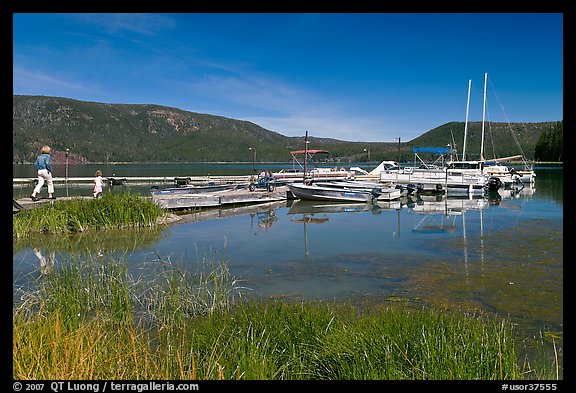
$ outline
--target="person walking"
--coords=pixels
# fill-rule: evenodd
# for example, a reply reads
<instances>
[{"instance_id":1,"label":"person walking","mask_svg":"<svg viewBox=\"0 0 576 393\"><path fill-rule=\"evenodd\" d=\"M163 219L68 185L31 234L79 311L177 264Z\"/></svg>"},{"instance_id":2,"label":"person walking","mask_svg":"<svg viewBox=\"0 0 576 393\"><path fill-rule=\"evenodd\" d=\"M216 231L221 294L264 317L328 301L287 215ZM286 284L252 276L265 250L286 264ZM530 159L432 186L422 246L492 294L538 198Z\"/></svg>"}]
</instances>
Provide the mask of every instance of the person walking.
<instances>
[{"instance_id":1,"label":"person walking","mask_svg":"<svg viewBox=\"0 0 576 393\"><path fill-rule=\"evenodd\" d=\"M102 178L102 172L98 169L95 173L96 178L95 176L94 182L95 184L93 192L94 199L95 198L101 197L101 195L103 191L104 182Z\"/></svg>"},{"instance_id":2,"label":"person walking","mask_svg":"<svg viewBox=\"0 0 576 393\"><path fill-rule=\"evenodd\" d=\"M52 149L48 146L43 146L41 150L41 154L37 156L35 163L35 167L37 171L38 177L37 185L35 187L31 195L31 199L34 201L38 201L39 199L37 196L40 192L45 182L47 183L48 191L48 199L57 199L54 195L54 188L52 174L52 169L51 165L52 163L50 153Z\"/></svg>"}]
</instances>

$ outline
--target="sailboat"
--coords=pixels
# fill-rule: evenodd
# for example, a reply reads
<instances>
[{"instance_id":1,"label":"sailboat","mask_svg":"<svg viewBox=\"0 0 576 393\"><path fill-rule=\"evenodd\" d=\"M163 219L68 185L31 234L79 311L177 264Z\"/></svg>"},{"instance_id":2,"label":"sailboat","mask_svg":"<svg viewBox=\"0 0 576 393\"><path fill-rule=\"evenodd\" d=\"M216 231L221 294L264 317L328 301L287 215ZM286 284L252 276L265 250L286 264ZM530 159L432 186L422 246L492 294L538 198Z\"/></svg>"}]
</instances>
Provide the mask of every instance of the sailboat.
<instances>
[{"instance_id":1,"label":"sailboat","mask_svg":"<svg viewBox=\"0 0 576 393\"><path fill-rule=\"evenodd\" d=\"M501 180L497 177L486 175L483 170L484 166L483 153L485 105L487 73L485 76L484 103L482 130L481 156L479 161L466 161L465 157L467 130L470 95L471 79L469 81L464 138L463 157L463 161L448 160L443 168L435 168L431 169L424 164L424 168L410 168L392 173L388 172L382 172L380 179L383 182L390 182L417 183L423 190L428 184L428 187L433 186L436 191L444 191L450 195L466 194L471 195L482 195L486 192L496 192L503 184ZM429 148L424 150L425 152L443 155L450 154L450 158L456 150L449 148ZM413 150L416 154L419 150L415 148Z\"/></svg>"},{"instance_id":2,"label":"sailboat","mask_svg":"<svg viewBox=\"0 0 576 393\"><path fill-rule=\"evenodd\" d=\"M474 161L466 161L467 133L468 119L470 98L471 82L469 79L468 90L468 94L466 110L466 117L464 133L464 139L462 160L452 160L447 162L446 169L447 173L455 174L460 173L463 175L475 176L477 179L481 179L480 182L484 182L483 190L490 192L496 192L503 184L502 180L498 177L496 177L485 174L484 169L484 160L483 156L484 148L485 117L486 101L486 91L487 73L485 73L484 88L484 98L482 124L480 156L480 160Z\"/></svg>"},{"instance_id":3,"label":"sailboat","mask_svg":"<svg viewBox=\"0 0 576 393\"><path fill-rule=\"evenodd\" d=\"M470 100L471 80L468 85L468 97L466 109L466 117L462 160L449 160L440 167L431 168L427 165L422 165L418 168L401 168L396 167L392 170L380 170L380 182L406 186L409 189L415 189L420 191L445 192L451 194L458 194L481 195L487 192L496 192L502 187L518 184L533 183L535 176L534 171L530 169L522 170L515 170L500 163L522 157L521 155L488 160L484 159L484 142L486 110L486 91L488 76L485 72L484 85L484 96L480 156L478 160L466 160L468 117ZM442 155L453 154L456 150L449 148L412 148L416 154L420 151Z\"/></svg>"},{"instance_id":4,"label":"sailboat","mask_svg":"<svg viewBox=\"0 0 576 393\"><path fill-rule=\"evenodd\" d=\"M480 157L478 161L466 161L466 144L468 119L468 115L470 96L471 80L469 80L467 108L466 109L466 119L464 133L464 139L462 161L451 161L447 163L447 168L471 172L479 172L488 177L489 182L488 187L499 182L505 187L509 187L516 184L533 183L535 179L535 172L527 167L525 170L515 170L500 163L524 157L521 155L517 155L508 157L496 158L487 161L484 156L484 150L486 106L486 91L488 76L485 72L484 84L483 105Z\"/></svg>"}]
</instances>

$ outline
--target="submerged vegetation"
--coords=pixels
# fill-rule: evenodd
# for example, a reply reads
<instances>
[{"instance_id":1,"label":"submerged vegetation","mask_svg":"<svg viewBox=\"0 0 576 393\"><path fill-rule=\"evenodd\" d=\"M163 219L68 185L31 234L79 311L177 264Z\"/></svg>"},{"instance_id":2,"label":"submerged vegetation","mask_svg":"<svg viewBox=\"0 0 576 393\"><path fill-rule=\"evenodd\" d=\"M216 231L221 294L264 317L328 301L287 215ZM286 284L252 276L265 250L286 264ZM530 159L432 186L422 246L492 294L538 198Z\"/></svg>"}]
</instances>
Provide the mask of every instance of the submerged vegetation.
<instances>
[{"instance_id":1,"label":"submerged vegetation","mask_svg":"<svg viewBox=\"0 0 576 393\"><path fill-rule=\"evenodd\" d=\"M166 214L165 210L161 208L150 199L136 194L126 193L104 193L102 198L94 199L77 198L70 200L59 200L34 209L21 210L18 214L13 215L13 238L20 238L34 234L65 234L82 232L90 230L125 228L154 227L158 218Z\"/></svg>"},{"instance_id":2,"label":"submerged vegetation","mask_svg":"<svg viewBox=\"0 0 576 393\"><path fill-rule=\"evenodd\" d=\"M325 302L281 301L261 300L245 297L244 290L229 273L225 263L206 259L203 270L192 274L159 257L150 276L135 276L129 273L126 263L109 255L88 258L70 257L58 262L50 272L39 276L33 289L15 289L16 300L13 307L13 379L220 379L313 380L379 379L390 380L456 379L460 380L557 379L557 360L545 353L535 362L520 358L520 346L511 323L483 315L463 314L431 309L411 309L405 305L372 308L363 310L348 304L335 305Z\"/></svg>"}]
</instances>

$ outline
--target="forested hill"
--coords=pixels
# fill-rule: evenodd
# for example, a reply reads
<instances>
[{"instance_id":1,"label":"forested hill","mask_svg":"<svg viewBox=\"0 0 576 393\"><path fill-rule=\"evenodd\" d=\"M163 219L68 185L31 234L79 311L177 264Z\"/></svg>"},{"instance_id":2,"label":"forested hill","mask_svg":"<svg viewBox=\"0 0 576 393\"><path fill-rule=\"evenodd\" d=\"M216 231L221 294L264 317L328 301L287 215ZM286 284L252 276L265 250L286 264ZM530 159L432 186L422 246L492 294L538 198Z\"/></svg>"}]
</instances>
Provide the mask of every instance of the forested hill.
<instances>
[{"instance_id":1,"label":"forested hill","mask_svg":"<svg viewBox=\"0 0 576 393\"><path fill-rule=\"evenodd\" d=\"M110 104L81 101L65 98L42 96L23 96L13 95L13 162L32 162L42 146L46 144L52 146L54 162L62 162L65 150L69 149L71 162L249 162L254 158L253 153L256 148L256 161L287 161L291 159L290 151L304 149L304 129L301 137L288 137L250 122L213 115L196 113L174 108L150 104ZM373 161L397 159L400 152L403 160L411 161L411 147L440 147L455 143L461 153L464 126L464 122L452 122L428 131L412 141L399 143L391 142L351 142L325 138L309 137L309 148L329 150L329 159L338 162L365 161L369 158ZM492 146L496 149L495 156L503 156L521 154L520 147L528 159L533 159L535 146L541 134L551 129L556 122L536 123L488 123L486 127L485 152L486 157L492 157ZM477 157L480 147L480 123L468 123L467 154L470 159Z\"/></svg>"}]
</instances>

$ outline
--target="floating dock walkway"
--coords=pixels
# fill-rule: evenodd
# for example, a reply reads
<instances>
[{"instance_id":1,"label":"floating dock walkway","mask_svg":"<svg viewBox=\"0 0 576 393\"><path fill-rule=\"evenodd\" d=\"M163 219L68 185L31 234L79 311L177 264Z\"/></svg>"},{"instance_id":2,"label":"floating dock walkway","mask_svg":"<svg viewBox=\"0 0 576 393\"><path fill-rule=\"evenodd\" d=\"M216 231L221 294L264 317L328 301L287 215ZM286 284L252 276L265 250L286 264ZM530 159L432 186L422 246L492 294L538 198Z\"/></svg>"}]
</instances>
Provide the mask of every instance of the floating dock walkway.
<instances>
[{"instance_id":1,"label":"floating dock walkway","mask_svg":"<svg viewBox=\"0 0 576 393\"><path fill-rule=\"evenodd\" d=\"M41 198L37 201L34 201L30 198L13 199L13 213L16 213L21 210L30 209L38 207L48 203L53 203L60 200L85 199L94 199L90 196L83 196L61 197L57 197L57 199L49 199L46 197L38 197Z\"/></svg>"},{"instance_id":2,"label":"floating dock walkway","mask_svg":"<svg viewBox=\"0 0 576 393\"><path fill-rule=\"evenodd\" d=\"M164 208L172 210L201 208L206 207L217 207L226 205L247 204L256 204L295 199L287 186L276 187L274 191L270 192L263 189L257 189L252 192L246 189L220 191L209 193L185 194L152 195L152 198L155 203Z\"/></svg>"},{"instance_id":3,"label":"floating dock walkway","mask_svg":"<svg viewBox=\"0 0 576 393\"><path fill-rule=\"evenodd\" d=\"M251 192L247 189L220 191L208 193L186 194L151 195L150 198L161 207L170 210L182 210L226 206L267 203L295 199L287 186L278 186L274 191L270 192L263 189L257 189ZM61 200L68 200L81 198L88 199L94 199L90 196L74 196L70 197L59 197L55 200L43 198L38 201L33 201L29 198L22 198L17 200L13 200L13 212L15 213L20 210L38 207L46 203L52 203Z\"/></svg>"}]
</instances>

